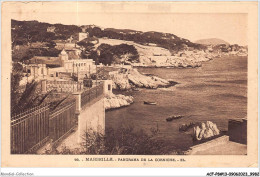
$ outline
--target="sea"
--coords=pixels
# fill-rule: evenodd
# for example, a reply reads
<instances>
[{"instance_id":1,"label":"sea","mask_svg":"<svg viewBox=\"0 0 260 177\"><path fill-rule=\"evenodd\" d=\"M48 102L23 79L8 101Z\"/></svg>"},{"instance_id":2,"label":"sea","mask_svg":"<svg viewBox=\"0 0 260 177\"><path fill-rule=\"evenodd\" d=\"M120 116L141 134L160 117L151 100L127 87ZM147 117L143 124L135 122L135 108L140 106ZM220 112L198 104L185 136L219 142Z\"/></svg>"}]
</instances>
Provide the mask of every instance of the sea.
<instances>
[{"instance_id":1,"label":"sea","mask_svg":"<svg viewBox=\"0 0 260 177\"><path fill-rule=\"evenodd\" d=\"M168 142L177 148L181 149L185 149L193 145L192 138L190 134L179 132L180 125L194 122L213 121L221 131L227 131L228 125L228 119L235 118L247 118L247 57L233 56L225 56L227 57L216 58L210 61L202 63L202 67L194 68L137 68L140 73L155 75L165 79L169 79L178 82L178 84L168 88L148 89L143 88L138 91L120 92L126 95L132 95L134 98L134 103L130 106L106 112L106 127L118 128L124 126L131 126L137 129L142 129L149 134L151 128L159 129L158 137ZM173 115L183 115L184 118L167 122L166 118ZM149 101L156 102L158 105L147 105L142 102Z\"/></svg>"}]
</instances>

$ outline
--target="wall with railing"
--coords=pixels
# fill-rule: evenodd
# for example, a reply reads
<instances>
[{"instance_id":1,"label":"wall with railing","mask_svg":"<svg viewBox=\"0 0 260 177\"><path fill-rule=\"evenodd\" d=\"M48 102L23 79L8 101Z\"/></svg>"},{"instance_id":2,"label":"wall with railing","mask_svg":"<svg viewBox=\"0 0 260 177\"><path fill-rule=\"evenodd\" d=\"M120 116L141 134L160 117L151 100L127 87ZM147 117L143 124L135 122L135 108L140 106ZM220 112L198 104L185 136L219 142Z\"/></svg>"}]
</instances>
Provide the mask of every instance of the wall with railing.
<instances>
[{"instance_id":1,"label":"wall with railing","mask_svg":"<svg viewBox=\"0 0 260 177\"><path fill-rule=\"evenodd\" d=\"M33 107L24 112L12 116L11 121L11 154L21 154L34 152L36 150L44 144L50 139L55 143L71 131L77 124L76 116L75 111L75 99L63 105L60 105L57 109L50 111L50 104L45 104L38 106Z\"/></svg>"},{"instance_id":2,"label":"wall with railing","mask_svg":"<svg viewBox=\"0 0 260 177\"><path fill-rule=\"evenodd\" d=\"M33 107L23 112L18 114L14 114L11 119L11 153L17 154L28 153L32 151L38 147L42 144L46 142L49 136L49 106L48 104L44 104L42 105Z\"/></svg>"},{"instance_id":3,"label":"wall with railing","mask_svg":"<svg viewBox=\"0 0 260 177\"><path fill-rule=\"evenodd\" d=\"M12 115L11 120L11 154L20 154L31 153L33 152L44 144L49 140L52 139L54 144L55 143L62 139L76 126L78 121L86 120L86 118L90 119L89 116L92 115L93 110L95 110L93 116L91 120L97 119L97 121L101 122L103 127L105 122L104 119L104 104L103 97L101 97L104 92L104 82L97 82L97 85L95 87L78 92L74 92L74 99L62 103L55 108L50 109L50 104L41 104L43 105L33 107L21 113ZM92 108L86 109L82 109L89 103L93 103ZM97 104L96 106L94 101L92 101L96 99ZM44 83L42 86L44 89ZM88 114L89 111L92 114ZM98 117L94 116L98 115Z\"/></svg>"},{"instance_id":4,"label":"wall with railing","mask_svg":"<svg viewBox=\"0 0 260 177\"><path fill-rule=\"evenodd\" d=\"M98 133L104 134L105 132L105 114L104 99L104 95L106 94L110 94L112 91L112 81L108 80L104 80L106 81L97 82L97 85L94 87L89 89L85 89L83 92L75 93L74 94L76 98L76 111L78 118L78 143L82 143L83 139L82 138L86 132L93 131L100 132Z\"/></svg>"},{"instance_id":5,"label":"wall with railing","mask_svg":"<svg viewBox=\"0 0 260 177\"><path fill-rule=\"evenodd\" d=\"M84 86L83 87L83 82L69 81L50 81L42 80L42 83L43 87L47 87L42 90L46 89L46 92L52 91L59 92L75 92L83 90ZM46 82L46 84L43 83Z\"/></svg>"},{"instance_id":6,"label":"wall with railing","mask_svg":"<svg viewBox=\"0 0 260 177\"><path fill-rule=\"evenodd\" d=\"M59 108L50 112L49 123L49 137L55 142L61 139L73 129L77 124L76 113L75 115L76 104L75 100L71 100L73 101L68 102L65 104L60 105Z\"/></svg>"},{"instance_id":7,"label":"wall with railing","mask_svg":"<svg viewBox=\"0 0 260 177\"><path fill-rule=\"evenodd\" d=\"M103 94L103 91L104 83L102 82L97 85L97 86L90 88L85 89L81 94L81 107L85 106L86 104L90 102L94 99L98 97Z\"/></svg>"}]
</instances>

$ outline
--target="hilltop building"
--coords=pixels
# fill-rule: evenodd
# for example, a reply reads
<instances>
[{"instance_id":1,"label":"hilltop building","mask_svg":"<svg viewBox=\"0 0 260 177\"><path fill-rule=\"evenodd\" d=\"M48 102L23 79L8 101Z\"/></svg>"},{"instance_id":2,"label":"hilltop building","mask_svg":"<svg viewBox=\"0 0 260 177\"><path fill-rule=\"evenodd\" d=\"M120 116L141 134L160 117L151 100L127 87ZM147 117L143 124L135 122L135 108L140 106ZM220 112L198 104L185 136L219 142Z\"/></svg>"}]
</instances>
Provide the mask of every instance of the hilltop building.
<instances>
[{"instance_id":1,"label":"hilltop building","mask_svg":"<svg viewBox=\"0 0 260 177\"><path fill-rule=\"evenodd\" d=\"M95 63L92 59L82 59L81 56L82 48L76 43L79 41L88 40L84 42L91 42L95 44L98 43L98 39L89 38L89 33L86 32L83 28L81 32L74 36L70 36L70 38L65 41L63 40L53 40L56 44L55 49L62 50L58 57L35 56L29 60L29 64L27 67L27 71L31 73L32 76L37 77L42 77L46 76L55 77L65 76L68 77L77 76L78 79L82 79L86 74L88 75L96 72L96 68ZM47 28L47 32L54 32L56 27L51 26Z\"/></svg>"},{"instance_id":2,"label":"hilltop building","mask_svg":"<svg viewBox=\"0 0 260 177\"><path fill-rule=\"evenodd\" d=\"M83 33L79 33L78 36L78 41L80 41L84 39L89 37L89 33L87 33L81 32Z\"/></svg>"},{"instance_id":3,"label":"hilltop building","mask_svg":"<svg viewBox=\"0 0 260 177\"><path fill-rule=\"evenodd\" d=\"M50 26L47 28L47 32L51 32L54 33L56 28L54 26Z\"/></svg>"},{"instance_id":4,"label":"hilltop building","mask_svg":"<svg viewBox=\"0 0 260 177\"><path fill-rule=\"evenodd\" d=\"M29 60L28 70L31 74L32 76L37 77L42 77L46 76L57 77L67 75L65 76L71 77L72 75L76 75L79 79L83 78L86 74L91 74L96 72L96 68L95 63L92 59L86 59L76 58L70 57L73 55L70 55L63 49L59 55L58 57L54 57L36 56Z\"/></svg>"}]
</instances>

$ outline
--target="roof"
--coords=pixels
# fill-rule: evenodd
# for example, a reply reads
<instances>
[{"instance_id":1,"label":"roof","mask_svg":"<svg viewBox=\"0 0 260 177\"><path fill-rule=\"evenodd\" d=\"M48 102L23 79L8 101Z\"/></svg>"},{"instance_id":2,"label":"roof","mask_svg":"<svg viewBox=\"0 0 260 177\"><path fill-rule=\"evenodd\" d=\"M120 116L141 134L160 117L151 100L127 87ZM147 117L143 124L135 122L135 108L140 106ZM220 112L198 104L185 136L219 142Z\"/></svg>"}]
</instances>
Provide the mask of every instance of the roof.
<instances>
[{"instance_id":1,"label":"roof","mask_svg":"<svg viewBox=\"0 0 260 177\"><path fill-rule=\"evenodd\" d=\"M29 63L32 64L36 63L37 64L43 64L56 65L60 65L60 61L59 57L54 57L38 56L34 56L33 58L29 60Z\"/></svg>"},{"instance_id":2,"label":"roof","mask_svg":"<svg viewBox=\"0 0 260 177\"><path fill-rule=\"evenodd\" d=\"M65 49L66 50L79 50L79 48L77 47L80 47L76 45L75 47L75 43L56 43L56 44L55 48L59 50Z\"/></svg>"},{"instance_id":3,"label":"roof","mask_svg":"<svg viewBox=\"0 0 260 177\"><path fill-rule=\"evenodd\" d=\"M45 42L34 42L32 43L31 44L31 48L41 48L46 47L47 43Z\"/></svg>"},{"instance_id":4,"label":"roof","mask_svg":"<svg viewBox=\"0 0 260 177\"><path fill-rule=\"evenodd\" d=\"M82 62L89 63L89 62L93 63L95 61L92 59L72 59L68 61L73 62Z\"/></svg>"},{"instance_id":5,"label":"roof","mask_svg":"<svg viewBox=\"0 0 260 177\"><path fill-rule=\"evenodd\" d=\"M66 69L63 67L57 67L55 68L49 68L49 71L62 72L66 72Z\"/></svg>"},{"instance_id":6,"label":"roof","mask_svg":"<svg viewBox=\"0 0 260 177\"><path fill-rule=\"evenodd\" d=\"M62 55L67 55L67 52L63 49L61 52Z\"/></svg>"},{"instance_id":7,"label":"roof","mask_svg":"<svg viewBox=\"0 0 260 177\"><path fill-rule=\"evenodd\" d=\"M94 42L99 43L99 39L96 37L87 37L89 38L85 38L80 41L81 42L86 42L86 43L90 42Z\"/></svg>"}]
</instances>

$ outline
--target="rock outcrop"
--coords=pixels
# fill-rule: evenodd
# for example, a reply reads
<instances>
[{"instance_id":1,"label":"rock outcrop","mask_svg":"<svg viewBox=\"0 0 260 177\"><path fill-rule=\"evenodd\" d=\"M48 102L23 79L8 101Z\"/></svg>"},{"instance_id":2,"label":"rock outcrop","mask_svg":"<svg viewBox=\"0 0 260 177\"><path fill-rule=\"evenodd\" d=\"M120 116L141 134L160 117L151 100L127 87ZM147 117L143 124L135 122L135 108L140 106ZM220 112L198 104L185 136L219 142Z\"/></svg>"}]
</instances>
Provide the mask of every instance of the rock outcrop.
<instances>
[{"instance_id":1,"label":"rock outcrop","mask_svg":"<svg viewBox=\"0 0 260 177\"><path fill-rule=\"evenodd\" d=\"M208 61L214 58L215 54L208 52L196 50L192 51L186 50L173 54L169 55L161 55L147 56L149 55L140 56L140 63L133 63L132 65L136 66L149 67L180 67L184 68L191 67L200 67L202 64L202 62Z\"/></svg>"},{"instance_id":2,"label":"rock outcrop","mask_svg":"<svg viewBox=\"0 0 260 177\"><path fill-rule=\"evenodd\" d=\"M132 86L130 85L128 77L128 73L124 73L119 71L114 71L109 73L110 77L110 78L113 82L113 89L123 90L127 90L131 89Z\"/></svg>"},{"instance_id":3,"label":"rock outcrop","mask_svg":"<svg viewBox=\"0 0 260 177\"><path fill-rule=\"evenodd\" d=\"M138 72L137 69L132 69L134 68L129 69L123 68L116 71L109 73L110 77L113 82L113 88L116 89L122 90L126 90L137 87L144 88L152 88L152 89L160 87L164 87L172 85L172 83L171 82L164 79L160 78L156 76L150 76L144 75Z\"/></svg>"},{"instance_id":4,"label":"rock outcrop","mask_svg":"<svg viewBox=\"0 0 260 177\"><path fill-rule=\"evenodd\" d=\"M132 102L133 104L134 98L131 96L127 96L120 94L116 95L115 94L111 95L107 95L105 98L105 110L113 109L122 107L130 105Z\"/></svg>"},{"instance_id":5,"label":"rock outcrop","mask_svg":"<svg viewBox=\"0 0 260 177\"><path fill-rule=\"evenodd\" d=\"M197 126L193 127L193 133L192 135L194 139L195 140L201 141L200 140L209 138L220 134L220 133L219 129L218 129L216 124L215 124L210 121L206 121L206 123L203 122L201 123Z\"/></svg>"}]
</instances>

